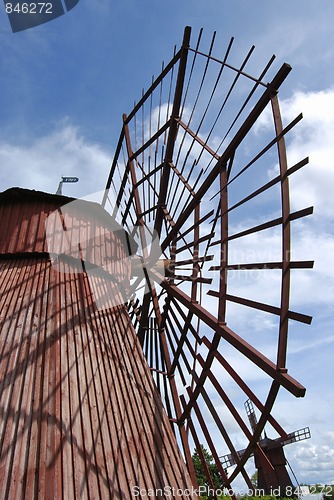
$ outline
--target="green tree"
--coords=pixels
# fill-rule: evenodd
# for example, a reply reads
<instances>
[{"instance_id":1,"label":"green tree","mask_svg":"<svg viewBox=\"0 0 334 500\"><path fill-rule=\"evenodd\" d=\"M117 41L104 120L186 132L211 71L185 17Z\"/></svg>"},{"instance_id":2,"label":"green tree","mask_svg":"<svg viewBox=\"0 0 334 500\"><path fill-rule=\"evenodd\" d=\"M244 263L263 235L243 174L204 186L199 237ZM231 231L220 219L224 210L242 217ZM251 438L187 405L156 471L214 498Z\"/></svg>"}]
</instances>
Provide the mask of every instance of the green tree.
<instances>
[{"instance_id":1,"label":"green tree","mask_svg":"<svg viewBox=\"0 0 334 500\"><path fill-rule=\"evenodd\" d=\"M218 490L223 488L223 480L221 475L212 455L201 444L201 449L212 480L214 489ZM209 482L206 476L204 468L199 454L195 448L192 458L198 483L199 486L212 487Z\"/></svg>"},{"instance_id":2,"label":"green tree","mask_svg":"<svg viewBox=\"0 0 334 500\"><path fill-rule=\"evenodd\" d=\"M250 479L252 484L255 488L257 488L258 482L258 471L256 470L253 475L252 475Z\"/></svg>"}]
</instances>

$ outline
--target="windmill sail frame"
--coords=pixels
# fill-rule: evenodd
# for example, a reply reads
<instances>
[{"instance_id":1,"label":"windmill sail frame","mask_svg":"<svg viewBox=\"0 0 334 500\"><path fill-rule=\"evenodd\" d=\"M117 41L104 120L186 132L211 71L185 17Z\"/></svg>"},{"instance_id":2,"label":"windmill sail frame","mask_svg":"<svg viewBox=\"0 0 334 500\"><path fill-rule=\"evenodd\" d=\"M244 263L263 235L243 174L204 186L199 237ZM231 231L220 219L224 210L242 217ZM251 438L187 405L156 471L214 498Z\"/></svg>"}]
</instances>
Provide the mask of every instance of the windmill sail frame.
<instances>
[{"instance_id":1,"label":"windmill sail frame","mask_svg":"<svg viewBox=\"0 0 334 500\"><path fill-rule=\"evenodd\" d=\"M254 46L238 64L231 39L222 58L215 56L215 33L205 50L202 29L192 47L191 29L186 27L181 47L166 65L127 115L123 114L123 122L102 203L131 235L140 229L142 247L148 251L140 257L149 260L150 238L158 235L163 258L169 267L166 276L152 267L145 277L149 293L144 294L137 279L133 284L133 295L128 303L129 312L173 428L178 435L189 471L194 476L190 449L192 444L198 449L204 440L228 488L240 473L250 489L252 484L244 466L256 448L263 456L263 450L257 446L265 425L269 424L285 440L290 438L271 413L280 388L284 388L296 397L303 397L306 389L289 374L286 366L288 327L290 320L310 325L311 316L289 309L290 283L294 270L312 268L313 261L295 261L291 259L291 227L293 222L311 214L312 206L291 213L289 193L289 177L309 163L307 157L289 166L286 151L286 137L302 116L283 126L278 97L279 89L292 69L285 63L273 74L274 55L253 77L248 72ZM268 315L277 321L277 332L270 343L275 346L275 356L267 354L246 329L239 334L231 327L229 309ZM279 297L276 304L230 292L231 276L255 272L279 275ZM231 247L272 231L279 231L279 257L272 260L231 260ZM279 213L247 226L248 220L235 224L234 214L240 210L253 209L258 201L273 191L277 200ZM238 365L241 360L267 380L267 394L260 396L233 364L234 352ZM245 395L261 414L251 433L239 410ZM239 454L225 420L238 428L246 444L245 450ZM235 469L228 478L220 459L222 450L226 450L236 463ZM258 127L271 121L271 131L259 136ZM271 178L266 177L274 155L279 169L271 169ZM238 394L235 402L230 387L235 387Z\"/></svg>"}]
</instances>

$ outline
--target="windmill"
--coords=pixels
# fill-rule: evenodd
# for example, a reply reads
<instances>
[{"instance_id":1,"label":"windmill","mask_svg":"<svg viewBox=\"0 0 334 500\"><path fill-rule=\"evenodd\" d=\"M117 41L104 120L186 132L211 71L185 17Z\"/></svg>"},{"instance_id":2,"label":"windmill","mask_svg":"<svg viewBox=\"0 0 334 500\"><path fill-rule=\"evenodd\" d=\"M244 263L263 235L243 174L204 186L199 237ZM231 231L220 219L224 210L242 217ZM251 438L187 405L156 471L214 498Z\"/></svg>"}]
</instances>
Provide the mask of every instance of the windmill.
<instances>
[{"instance_id":1,"label":"windmill","mask_svg":"<svg viewBox=\"0 0 334 500\"><path fill-rule=\"evenodd\" d=\"M63 183L75 183L79 181L79 178L77 177L62 176L57 189L56 193L57 195L61 195L62 193L62 189Z\"/></svg>"},{"instance_id":2,"label":"windmill","mask_svg":"<svg viewBox=\"0 0 334 500\"><path fill-rule=\"evenodd\" d=\"M268 438L264 430L264 438L261 435L253 454L257 471L257 489L265 494L271 494L286 495L290 490L290 494L295 490L286 468L287 462L283 449L285 445L311 438L310 429L306 427L290 433L286 436L273 439ZM252 431L255 432L258 423L254 406L249 398L245 403L245 407L246 411ZM223 467L227 468L236 464L235 458L230 454L220 457ZM239 457L243 456L245 449L237 452Z\"/></svg>"},{"instance_id":3,"label":"windmill","mask_svg":"<svg viewBox=\"0 0 334 500\"><path fill-rule=\"evenodd\" d=\"M306 157L291 165L287 161L285 139L303 115L283 126L277 92L292 69L287 63L275 70L274 56L260 68L252 59L253 46L242 59L231 38L224 53L216 48L216 34L208 41L202 30L191 44L191 29L186 27L181 48L175 48L171 61L162 64L161 70L128 114L124 114L119 139L107 182L102 204L131 236L138 235L139 250L134 267L143 262L144 280L134 274L127 304L129 313L156 385L192 477L195 482L191 451L195 447L203 461L209 486L212 482L201 451L202 442L212 455L226 486L233 487L234 479L242 477L249 488L253 487L244 465L253 453L261 463L271 460L260 435L269 423L282 438L269 449L280 449L286 441L297 438L286 433L273 416L273 408L280 388L298 398L304 396L305 388L289 374L286 366L288 326L291 321L310 325L312 317L289 308L290 283L299 269L313 268L313 261L295 260L291 257L291 228L295 222L311 214L312 206L290 211L289 179L309 162ZM258 421L253 419L252 433L238 408L246 396L251 400L261 415ZM235 469L228 478L220 459L225 449L235 464ZM236 429L247 439L248 445L242 453L238 452L234 440ZM159 242L161 256L157 257L156 246L151 242Z\"/></svg>"}]
</instances>

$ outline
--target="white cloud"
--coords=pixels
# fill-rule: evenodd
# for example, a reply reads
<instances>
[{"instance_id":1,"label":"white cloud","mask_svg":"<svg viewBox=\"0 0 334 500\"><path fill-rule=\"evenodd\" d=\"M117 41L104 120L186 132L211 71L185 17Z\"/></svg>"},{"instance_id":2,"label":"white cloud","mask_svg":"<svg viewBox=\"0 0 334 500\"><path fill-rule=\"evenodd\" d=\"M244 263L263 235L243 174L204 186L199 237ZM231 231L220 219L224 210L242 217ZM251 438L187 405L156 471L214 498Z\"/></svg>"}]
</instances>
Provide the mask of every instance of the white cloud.
<instances>
[{"instance_id":1,"label":"white cloud","mask_svg":"<svg viewBox=\"0 0 334 500\"><path fill-rule=\"evenodd\" d=\"M293 466L298 468L301 472L299 475L299 481L309 483L323 482L328 484L333 482L334 476L334 432L326 431L319 436L319 443L312 443L312 440L302 443L295 447L295 450L290 459L293 463Z\"/></svg>"},{"instance_id":2,"label":"white cloud","mask_svg":"<svg viewBox=\"0 0 334 500\"><path fill-rule=\"evenodd\" d=\"M283 119L286 125L302 112L303 118L286 137L289 166L292 166L308 155L311 163L290 177L291 209L296 210L311 205L315 205L315 215L318 219L325 218L332 218L334 211L334 199L332 193L334 182L334 166L333 162L334 152L333 140L334 130L334 89L330 88L319 92L297 92L290 98L280 102ZM271 127L272 122L269 107L259 119L254 130L257 135Z\"/></svg>"},{"instance_id":3,"label":"white cloud","mask_svg":"<svg viewBox=\"0 0 334 500\"><path fill-rule=\"evenodd\" d=\"M319 10L313 2L309 2L298 5L298 1L292 4L288 4L279 12L275 12L275 22L271 22L258 31L253 40L256 46L257 51L267 54L270 46L280 60L282 60L293 63L293 67L300 71L305 69L312 68L312 74L320 71L324 67L328 74L328 64L332 64L333 54L333 32L329 20L332 16L332 3L328 2ZM316 80L318 75L313 78Z\"/></svg>"},{"instance_id":4,"label":"white cloud","mask_svg":"<svg viewBox=\"0 0 334 500\"><path fill-rule=\"evenodd\" d=\"M334 242L332 224L334 213L334 199L333 195L334 179L334 166L333 162L334 152L333 142L334 130L334 88L317 92L296 92L291 98L281 101L282 114L286 124L293 120L302 110L304 118L292 130L286 138L287 142L288 164L292 166L308 155L311 163L291 176L289 180L290 184L290 202L292 211L298 210L311 205L315 207L314 216L292 224L292 259L315 259L315 269L312 273L300 271L296 272L296 286L291 285L296 303L327 303L332 302L334 297L332 256L334 248ZM271 124L269 108L260 119L255 128L256 135L271 128Z\"/></svg>"},{"instance_id":5,"label":"white cloud","mask_svg":"<svg viewBox=\"0 0 334 500\"><path fill-rule=\"evenodd\" d=\"M291 178L291 198L292 208L313 204L315 205L317 218L332 218L334 211L333 189L334 185L334 166L333 162L334 154L333 138L334 134L334 88L322 91L305 93L299 91L290 98L282 103L282 112L287 120L292 120L302 110L304 118L293 130L291 135L292 139L289 143L288 152L289 163L292 165L304 157L306 151L310 158L310 165L304 173L297 174Z\"/></svg>"},{"instance_id":6,"label":"white cloud","mask_svg":"<svg viewBox=\"0 0 334 500\"><path fill-rule=\"evenodd\" d=\"M63 194L78 197L103 188L105 184L112 156L98 145L91 143L81 135L79 129L73 125L66 119L53 130L41 137L35 139L30 143L18 144L8 141L0 141L0 160L2 167L0 178L1 191L11 187L20 187L50 192L56 192L61 175L79 176L79 183L63 187Z\"/></svg>"},{"instance_id":7,"label":"white cloud","mask_svg":"<svg viewBox=\"0 0 334 500\"><path fill-rule=\"evenodd\" d=\"M330 348L331 343L332 344L334 345L334 335L330 335L330 336L325 338L317 339L306 344L299 344L295 346L297 347L291 346L289 350L290 354L299 354L303 352L303 351L310 350L314 352L315 349L322 348L326 348L324 347Z\"/></svg>"}]
</instances>

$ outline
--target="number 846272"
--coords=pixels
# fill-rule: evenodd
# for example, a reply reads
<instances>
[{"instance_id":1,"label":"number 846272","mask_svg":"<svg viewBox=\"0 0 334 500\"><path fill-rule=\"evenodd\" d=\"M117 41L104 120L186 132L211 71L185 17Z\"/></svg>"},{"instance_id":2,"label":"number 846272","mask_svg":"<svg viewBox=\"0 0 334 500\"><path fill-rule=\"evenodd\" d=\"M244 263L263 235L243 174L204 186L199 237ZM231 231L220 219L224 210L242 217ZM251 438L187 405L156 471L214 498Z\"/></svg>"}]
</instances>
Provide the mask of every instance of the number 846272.
<instances>
[{"instance_id":1,"label":"number 846272","mask_svg":"<svg viewBox=\"0 0 334 500\"><path fill-rule=\"evenodd\" d=\"M26 14L52 14L52 7L53 7L52 3L40 3L42 2L34 3L21 3L23 4L16 3L16 4L8 2L5 6L6 10L6 13L11 14L11 13Z\"/></svg>"}]
</instances>

